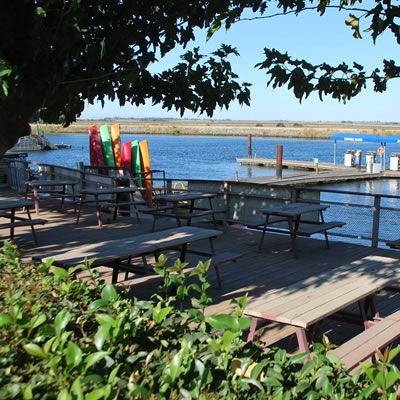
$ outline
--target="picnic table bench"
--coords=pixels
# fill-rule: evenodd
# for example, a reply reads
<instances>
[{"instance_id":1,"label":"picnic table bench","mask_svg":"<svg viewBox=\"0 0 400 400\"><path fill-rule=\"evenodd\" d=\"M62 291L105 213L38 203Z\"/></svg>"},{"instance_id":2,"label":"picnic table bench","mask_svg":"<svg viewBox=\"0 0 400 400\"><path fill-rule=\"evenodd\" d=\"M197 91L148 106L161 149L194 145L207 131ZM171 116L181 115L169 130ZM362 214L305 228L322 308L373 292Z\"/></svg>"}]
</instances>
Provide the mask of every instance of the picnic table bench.
<instances>
[{"instance_id":1,"label":"picnic table bench","mask_svg":"<svg viewBox=\"0 0 400 400\"><path fill-rule=\"evenodd\" d=\"M192 192L184 192L182 193L177 193L157 196L153 199L157 206L142 211L152 216L153 216L153 222L152 231L154 231L156 222L159 217L164 217L175 218L178 226L181 226L181 220L185 220L188 226L190 226L193 219L211 216L214 226L216 226L215 214L224 214L228 211L225 209L217 209L213 207L212 199L216 197L216 193ZM208 200L208 208L196 206L195 202L201 200Z\"/></svg>"},{"instance_id":2,"label":"picnic table bench","mask_svg":"<svg viewBox=\"0 0 400 400\"><path fill-rule=\"evenodd\" d=\"M85 260L96 258L91 267L104 266L109 267L113 269L112 280L113 284L117 282L119 271L125 271L136 273L147 273L148 271L146 260L146 256L150 254L158 254L163 251L171 249L180 251L180 260L184 261L187 252L211 257L215 255L213 243L213 239L223 233L221 231L191 227L179 227L157 232L149 233L136 236L85 245L76 247L68 251L60 253L55 253L34 257L33 261L45 262L52 258L54 259L53 265L68 268L85 262ZM192 249L188 250L188 244L208 238L210 247L210 252L203 252ZM131 259L141 257L144 265L139 270L137 265L131 264Z\"/></svg>"},{"instance_id":3,"label":"picnic table bench","mask_svg":"<svg viewBox=\"0 0 400 400\"><path fill-rule=\"evenodd\" d=\"M384 318L378 318L376 322L367 329L334 350L328 352L337 355L345 365L348 371L356 370L359 365L359 363L368 359L375 354L376 349L381 349L389 345L395 340L400 337L400 310Z\"/></svg>"},{"instance_id":4,"label":"picnic table bench","mask_svg":"<svg viewBox=\"0 0 400 400\"><path fill-rule=\"evenodd\" d=\"M36 215L39 216L39 199L43 198L47 200L52 199L61 199L61 208L63 208L65 203L65 199L72 199L75 208L75 186L80 182L72 180L53 180L37 179L39 180L25 181L25 200L27 200L28 196L32 196L34 201ZM67 188L69 185L71 188L71 193L67 193Z\"/></svg>"},{"instance_id":5,"label":"picnic table bench","mask_svg":"<svg viewBox=\"0 0 400 400\"><path fill-rule=\"evenodd\" d=\"M4 223L0 223L0 229L10 229L10 239L13 240L14 238L14 229L18 227L30 226L33 238L36 244L38 244L36 233L34 227L36 225L43 225L47 223L47 220L38 218L34 219L31 218L30 209L33 205L33 203L29 201L19 200L7 200L3 201L0 201L0 217L10 219L10 222ZM16 209L24 209L27 215L27 217L16 216Z\"/></svg>"},{"instance_id":6,"label":"picnic table bench","mask_svg":"<svg viewBox=\"0 0 400 400\"><path fill-rule=\"evenodd\" d=\"M292 250L295 257L297 256L296 251L296 236L305 236L309 237L314 234L319 233L324 233L326 246L329 249L329 243L327 231L331 229L344 226L346 222L334 221L324 222L323 211L330 207L327 205L303 203L292 203L286 205L269 208L264 208L260 210L265 216L265 221L253 224L247 224L248 228L261 230L262 233L259 244L258 251L261 252L265 236L265 232L271 232L289 234L291 237ZM316 213L318 217L314 219L301 219L302 215ZM275 225L283 222L287 223L287 227L271 227L271 225Z\"/></svg>"}]
</instances>

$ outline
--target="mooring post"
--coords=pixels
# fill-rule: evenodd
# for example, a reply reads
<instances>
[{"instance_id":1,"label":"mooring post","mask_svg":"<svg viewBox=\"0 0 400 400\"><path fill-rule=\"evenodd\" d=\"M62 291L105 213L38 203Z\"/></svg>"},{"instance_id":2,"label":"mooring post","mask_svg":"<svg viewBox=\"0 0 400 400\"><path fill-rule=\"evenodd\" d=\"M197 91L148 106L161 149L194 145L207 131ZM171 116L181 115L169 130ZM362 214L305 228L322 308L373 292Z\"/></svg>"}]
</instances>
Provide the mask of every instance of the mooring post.
<instances>
[{"instance_id":1,"label":"mooring post","mask_svg":"<svg viewBox=\"0 0 400 400\"><path fill-rule=\"evenodd\" d=\"M283 150L283 145L277 145L276 164L276 175L277 179L282 179L282 168Z\"/></svg>"},{"instance_id":2,"label":"mooring post","mask_svg":"<svg viewBox=\"0 0 400 400\"><path fill-rule=\"evenodd\" d=\"M248 136L248 158L252 158L252 136L250 133Z\"/></svg>"}]
</instances>

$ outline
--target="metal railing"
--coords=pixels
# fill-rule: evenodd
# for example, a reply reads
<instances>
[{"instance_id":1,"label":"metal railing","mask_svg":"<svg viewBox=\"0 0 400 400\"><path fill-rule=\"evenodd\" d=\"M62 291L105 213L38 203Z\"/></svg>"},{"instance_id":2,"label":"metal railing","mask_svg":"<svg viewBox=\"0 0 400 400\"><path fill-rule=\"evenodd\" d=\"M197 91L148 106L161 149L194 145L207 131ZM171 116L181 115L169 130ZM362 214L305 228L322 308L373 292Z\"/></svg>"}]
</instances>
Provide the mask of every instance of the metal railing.
<instances>
[{"instance_id":1,"label":"metal railing","mask_svg":"<svg viewBox=\"0 0 400 400\"><path fill-rule=\"evenodd\" d=\"M343 227L330 230L328 234L342 238L347 241L376 247L385 242L400 239L400 196L340 190L298 186L266 185L252 183L229 181L218 181L186 179L168 179L161 176L163 192L171 192L175 189L197 190L216 193L216 207L228 209L226 220L233 223L253 223L263 219L260 208L298 201L304 202L325 204L330 206L324 213L326 221L342 221L347 223ZM94 174L88 171L36 163L32 166L45 172L48 177L75 178L81 182L81 186L101 184L106 185L115 185L115 177ZM31 165L22 161L12 161L10 165L8 177L9 185L18 191L24 188L24 182L30 178L32 173ZM180 182L180 188L174 188L176 182Z\"/></svg>"}]
</instances>

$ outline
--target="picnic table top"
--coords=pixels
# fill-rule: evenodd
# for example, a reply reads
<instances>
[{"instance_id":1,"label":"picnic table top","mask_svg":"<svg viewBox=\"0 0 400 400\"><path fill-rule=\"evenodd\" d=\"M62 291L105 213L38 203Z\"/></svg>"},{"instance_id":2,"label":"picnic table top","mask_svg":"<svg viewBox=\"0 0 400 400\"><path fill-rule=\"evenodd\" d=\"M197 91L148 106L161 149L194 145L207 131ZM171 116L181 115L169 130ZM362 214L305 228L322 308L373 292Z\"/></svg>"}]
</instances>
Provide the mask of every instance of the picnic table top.
<instances>
[{"instance_id":1,"label":"picnic table top","mask_svg":"<svg viewBox=\"0 0 400 400\"><path fill-rule=\"evenodd\" d=\"M184 192L182 193L177 193L173 194L161 195L154 197L154 200L160 200L172 202L188 201L206 198L212 198L216 196L216 194L215 193L193 192Z\"/></svg>"},{"instance_id":2,"label":"picnic table top","mask_svg":"<svg viewBox=\"0 0 400 400\"><path fill-rule=\"evenodd\" d=\"M78 181L70 180L57 180L59 179L52 180L38 179L40 180L25 181L25 185L32 186L53 186L70 185L74 185L79 183Z\"/></svg>"},{"instance_id":3,"label":"picnic table top","mask_svg":"<svg viewBox=\"0 0 400 400\"><path fill-rule=\"evenodd\" d=\"M249 302L245 311L246 315L278 322L304 328L308 327L330 315L387 286L392 284L400 279L400 270L398 266L398 259L379 256L366 256L360 260L338 267L326 273L322 273L300 281L269 295L257 298Z\"/></svg>"},{"instance_id":4,"label":"picnic table top","mask_svg":"<svg viewBox=\"0 0 400 400\"><path fill-rule=\"evenodd\" d=\"M80 189L79 192L85 194L91 194L95 195L100 194L112 194L127 193L131 193L137 191L138 187L105 187L103 188L88 188Z\"/></svg>"},{"instance_id":5,"label":"picnic table top","mask_svg":"<svg viewBox=\"0 0 400 400\"><path fill-rule=\"evenodd\" d=\"M22 200L15 199L17 200L0 200L0 209L4 210L7 209L17 208L24 207L32 207L34 202Z\"/></svg>"},{"instance_id":6,"label":"picnic table top","mask_svg":"<svg viewBox=\"0 0 400 400\"><path fill-rule=\"evenodd\" d=\"M54 265L69 266L74 266L84 262L87 259L96 258L92 266L104 265L113 261L138 256L200 240L215 237L221 235L222 231L186 226L130 237L100 242L77 247L69 251L58 253L54 253L32 258L37 261L45 262L54 257Z\"/></svg>"},{"instance_id":7,"label":"picnic table top","mask_svg":"<svg viewBox=\"0 0 400 400\"><path fill-rule=\"evenodd\" d=\"M330 205L315 204L305 203L298 202L300 203L293 203L281 206L273 207L262 208L261 211L264 214L293 217L297 216L311 212L326 210Z\"/></svg>"}]
</instances>

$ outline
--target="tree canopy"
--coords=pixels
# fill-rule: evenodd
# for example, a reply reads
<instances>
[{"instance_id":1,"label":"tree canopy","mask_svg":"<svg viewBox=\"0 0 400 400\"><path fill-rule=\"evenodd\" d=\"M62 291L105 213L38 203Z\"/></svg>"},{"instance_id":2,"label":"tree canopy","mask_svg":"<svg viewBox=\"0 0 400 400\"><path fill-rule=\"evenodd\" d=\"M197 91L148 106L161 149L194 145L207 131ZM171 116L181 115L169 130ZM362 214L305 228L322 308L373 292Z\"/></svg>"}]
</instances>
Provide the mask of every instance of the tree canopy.
<instances>
[{"instance_id":1,"label":"tree canopy","mask_svg":"<svg viewBox=\"0 0 400 400\"><path fill-rule=\"evenodd\" d=\"M36 113L46 122L61 122L66 125L74 121L82 112L86 102L117 100L123 106L126 102L139 105L149 100L168 109L176 108L182 114L187 110L212 116L216 108L229 106L234 99L245 105L250 105L250 84L242 81L232 69L229 59L240 54L231 45L223 45L211 54L203 56L198 48L191 51L183 51L181 62L174 67L159 73L151 73L148 67L179 45L184 49L202 29L210 37L222 27L227 28L252 13L250 18L264 18L267 24L270 17L308 11L323 15L330 7L346 12L346 23L352 30L355 38L368 33L374 42L384 31L390 30L400 45L400 27L396 21L400 14L400 7L387 0L378 0L364 8L365 1L345 0L337 2L321 0L316 4L311 1L297 0L264 1L260 0L192 0L146 0L125 1L121 0L31 0L8 2L0 16L0 125L2 132L0 136L0 155L14 144L20 136L29 134L29 122ZM328 95L343 102L357 95L371 80L375 91L381 92L386 89L388 80L400 76L400 67L392 60L383 60L383 67L368 72L357 62L350 66L342 62L335 66L322 62L316 66L304 60L297 60L280 50L265 48L265 58L254 67L266 70L268 84L274 87L287 86L299 100L306 98L313 92L318 92L321 99Z\"/></svg>"}]
</instances>

